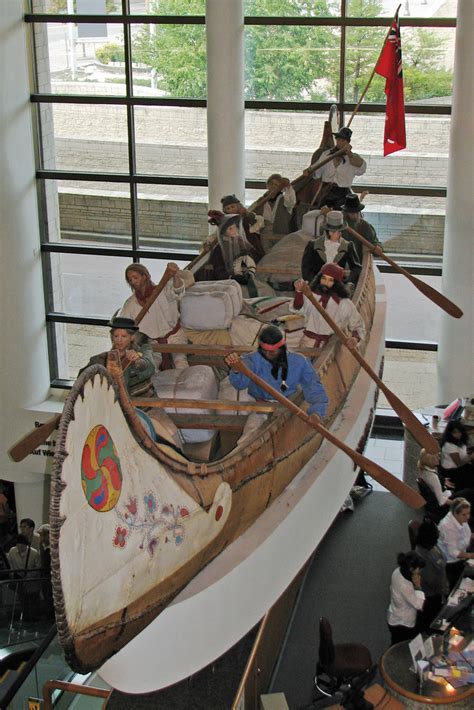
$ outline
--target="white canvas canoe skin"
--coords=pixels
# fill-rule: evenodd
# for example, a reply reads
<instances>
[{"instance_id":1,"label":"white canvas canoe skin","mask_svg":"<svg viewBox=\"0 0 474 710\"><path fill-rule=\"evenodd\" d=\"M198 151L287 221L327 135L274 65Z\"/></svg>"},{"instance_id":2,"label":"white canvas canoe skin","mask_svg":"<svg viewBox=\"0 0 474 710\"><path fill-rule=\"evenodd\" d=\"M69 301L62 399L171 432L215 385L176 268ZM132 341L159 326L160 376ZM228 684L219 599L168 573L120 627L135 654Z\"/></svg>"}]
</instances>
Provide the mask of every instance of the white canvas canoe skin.
<instances>
[{"instance_id":1,"label":"white canvas canoe skin","mask_svg":"<svg viewBox=\"0 0 474 710\"><path fill-rule=\"evenodd\" d=\"M232 491L227 483L220 483L209 511L205 511L177 484L168 476L164 467L140 448L131 433L115 394L114 389L100 373L84 386L84 397L77 397L64 442L66 457L62 466L61 481L67 488L67 496L62 495L59 510L62 521L58 543L62 590L68 626L72 634L77 634L91 625L122 609L164 580L184 565L220 533L227 519L231 508Z\"/></svg>"}]
</instances>

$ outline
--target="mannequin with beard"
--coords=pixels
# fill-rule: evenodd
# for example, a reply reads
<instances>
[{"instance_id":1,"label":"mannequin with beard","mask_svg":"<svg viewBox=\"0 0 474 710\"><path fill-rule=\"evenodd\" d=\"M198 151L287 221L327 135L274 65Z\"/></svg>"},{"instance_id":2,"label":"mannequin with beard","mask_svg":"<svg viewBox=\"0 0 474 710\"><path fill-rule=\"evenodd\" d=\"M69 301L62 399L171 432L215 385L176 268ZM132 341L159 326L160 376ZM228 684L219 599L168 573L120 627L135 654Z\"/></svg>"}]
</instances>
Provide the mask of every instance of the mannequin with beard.
<instances>
[{"instance_id":1,"label":"mannequin with beard","mask_svg":"<svg viewBox=\"0 0 474 710\"><path fill-rule=\"evenodd\" d=\"M366 330L364 322L351 300L343 283L344 269L333 262L323 266L321 270L310 284L311 291L330 316L341 329L350 336L347 342L348 347L353 348L366 337ZM306 282L301 279L294 283L296 293L291 310L295 312L303 311L305 322L305 327L300 345L309 348L322 348L332 334L332 330L318 311L303 294L302 289Z\"/></svg>"},{"instance_id":2,"label":"mannequin with beard","mask_svg":"<svg viewBox=\"0 0 474 710\"><path fill-rule=\"evenodd\" d=\"M328 397L318 375L307 358L299 354L288 351L283 333L275 326L271 325L264 327L259 336L259 346L257 351L243 357L242 360L249 369L273 387L281 391L285 396L290 397L301 389L308 405L308 415L317 415L317 421L326 414L328 402ZM258 386L244 374L232 369L240 357L235 353L231 353L224 360L231 370L229 377L230 383L238 390L247 389L250 400L260 400L271 401L270 394ZM268 415L261 413L252 412L248 416L242 435L236 444L239 444L246 440L264 423Z\"/></svg>"},{"instance_id":3,"label":"mannequin with beard","mask_svg":"<svg viewBox=\"0 0 474 710\"><path fill-rule=\"evenodd\" d=\"M209 223L218 225L218 245L213 249L208 263L204 268L206 272L206 280L218 280L238 277L237 280L241 283L245 283L243 272L249 277L255 273L256 264L261 255L248 239L243 228L242 216L238 214L225 214L214 210L209 212Z\"/></svg>"},{"instance_id":4,"label":"mannequin with beard","mask_svg":"<svg viewBox=\"0 0 474 710\"><path fill-rule=\"evenodd\" d=\"M264 251L261 240L260 233L263 227L264 223L263 217L252 212L246 209L236 195L232 194L221 198L222 209L225 215L240 215L242 218L242 224L247 240L256 251L255 260L258 264L258 260L264 256Z\"/></svg>"}]
</instances>

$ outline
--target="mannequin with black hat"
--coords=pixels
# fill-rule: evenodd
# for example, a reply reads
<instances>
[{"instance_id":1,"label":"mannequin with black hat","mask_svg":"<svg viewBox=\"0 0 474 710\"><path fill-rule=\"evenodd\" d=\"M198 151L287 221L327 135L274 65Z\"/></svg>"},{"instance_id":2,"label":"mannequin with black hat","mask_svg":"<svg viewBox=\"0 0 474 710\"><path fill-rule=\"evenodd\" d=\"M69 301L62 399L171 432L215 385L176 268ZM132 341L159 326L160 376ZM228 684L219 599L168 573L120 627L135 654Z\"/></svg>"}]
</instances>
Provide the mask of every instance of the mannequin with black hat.
<instances>
[{"instance_id":1,"label":"mannequin with black hat","mask_svg":"<svg viewBox=\"0 0 474 710\"><path fill-rule=\"evenodd\" d=\"M347 226L341 211L332 210L326 216L326 223L324 227L325 235L309 242L305 248L302 259L301 270L303 279L310 283L326 263L335 263L342 267L345 273L344 281L355 285L361 270L361 265L354 244L345 239L342 235Z\"/></svg>"},{"instance_id":2,"label":"mannequin with black hat","mask_svg":"<svg viewBox=\"0 0 474 710\"><path fill-rule=\"evenodd\" d=\"M359 196L350 192L346 197L341 209L348 226L355 230L371 243L375 246L381 248L381 243L378 239L374 227L362 217L362 212L366 206L360 202ZM364 247L362 243L346 231L345 236L346 240L354 244L360 262L362 262Z\"/></svg>"},{"instance_id":3,"label":"mannequin with black hat","mask_svg":"<svg viewBox=\"0 0 474 710\"><path fill-rule=\"evenodd\" d=\"M134 320L120 316L114 316L109 323L112 346L111 350L92 356L86 366L80 370L79 375L88 366L99 364L106 368L110 351L114 351L118 356L122 370L125 385L130 397L152 397L157 396L150 378L156 373L152 349L146 336L142 337L143 342L138 346L135 341L140 329Z\"/></svg>"},{"instance_id":4,"label":"mannequin with black hat","mask_svg":"<svg viewBox=\"0 0 474 710\"><path fill-rule=\"evenodd\" d=\"M334 134L336 147L325 151L318 157L321 162L333 153L343 150L345 155L339 155L315 171L312 175L315 180L320 180L321 184L316 195L314 206L319 208L329 196L337 200L336 209L340 209L347 195L351 192L351 188L354 178L362 175L366 172L367 166L366 161L359 155L353 152L350 142L352 137L351 129L343 127Z\"/></svg>"},{"instance_id":5,"label":"mannequin with black hat","mask_svg":"<svg viewBox=\"0 0 474 710\"><path fill-rule=\"evenodd\" d=\"M300 389L302 390L305 400L309 405L307 412L322 417L327 413L328 397L318 375L307 358L299 354L287 350L285 337L281 330L275 326L269 325L262 329L259 336L258 350L241 358L249 369L261 378L282 392L286 397L290 397ZM242 373L231 369L240 358L236 353L232 353L224 359L231 370L229 377L230 383L238 390L248 390L249 399L270 401L270 395ZM264 423L268 415L253 412L248 415L242 435L238 441L238 444L247 439Z\"/></svg>"},{"instance_id":6,"label":"mannequin with black hat","mask_svg":"<svg viewBox=\"0 0 474 710\"><path fill-rule=\"evenodd\" d=\"M349 335L347 342L348 347L356 347L357 343L366 338L366 328L363 320L350 298L347 290L343 283L344 275L344 269L335 263L329 263L324 265L320 271L311 283L310 287L316 298L339 328ZM291 310L295 312L302 312L304 316L305 326L300 346L306 348L322 348L334 332L311 302L303 296L302 287L306 283L302 278L294 283L296 293Z\"/></svg>"}]
</instances>

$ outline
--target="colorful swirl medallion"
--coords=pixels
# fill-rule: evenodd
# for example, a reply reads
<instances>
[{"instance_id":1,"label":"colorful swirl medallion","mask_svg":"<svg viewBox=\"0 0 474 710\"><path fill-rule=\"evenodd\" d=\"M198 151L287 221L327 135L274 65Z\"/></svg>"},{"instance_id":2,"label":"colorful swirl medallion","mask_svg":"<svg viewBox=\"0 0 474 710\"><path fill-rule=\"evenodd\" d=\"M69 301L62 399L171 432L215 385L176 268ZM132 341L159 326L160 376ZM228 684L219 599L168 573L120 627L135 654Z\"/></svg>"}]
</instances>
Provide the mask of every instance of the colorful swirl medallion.
<instances>
[{"instance_id":1,"label":"colorful swirl medallion","mask_svg":"<svg viewBox=\"0 0 474 710\"><path fill-rule=\"evenodd\" d=\"M122 475L119 458L113 440L105 426L97 425L89 432L82 451L81 468L81 481L84 494L89 505L97 512L106 512L112 510L116 505L119 499L122 487Z\"/></svg>"}]
</instances>

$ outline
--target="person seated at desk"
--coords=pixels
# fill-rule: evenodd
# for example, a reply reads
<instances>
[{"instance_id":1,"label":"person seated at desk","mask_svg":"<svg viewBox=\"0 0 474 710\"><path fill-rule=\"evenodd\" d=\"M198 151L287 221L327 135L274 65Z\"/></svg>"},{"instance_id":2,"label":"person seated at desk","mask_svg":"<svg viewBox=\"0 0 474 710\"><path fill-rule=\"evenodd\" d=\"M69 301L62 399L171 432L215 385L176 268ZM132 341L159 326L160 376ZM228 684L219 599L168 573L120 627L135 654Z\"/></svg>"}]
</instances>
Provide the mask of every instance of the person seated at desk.
<instances>
[{"instance_id":1,"label":"person seated at desk","mask_svg":"<svg viewBox=\"0 0 474 710\"><path fill-rule=\"evenodd\" d=\"M453 500L450 511L440 522L438 526L440 532L439 543L440 548L446 561L446 571L450 588L453 588L457 580L462 573L464 568L465 560L474 559L474 553L468 551L472 538L471 530L468 523L471 512L471 507L468 500L464 498L457 498Z\"/></svg>"},{"instance_id":2,"label":"person seated at desk","mask_svg":"<svg viewBox=\"0 0 474 710\"><path fill-rule=\"evenodd\" d=\"M441 471L443 476L452 482L455 490L459 490L474 487L474 452L469 452L467 447L468 441L468 436L465 426L458 420L450 420L444 431L440 442L441 454Z\"/></svg>"},{"instance_id":3,"label":"person seated at desk","mask_svg":"<svg viewBox=\"0 0 474 710\"><path fill-rule=\"evenodd\" d=\"M423 630L428 631L431 624L441 610L448 592L448 582L446 574L446 562L438 545L439 533L437 525L431 520L425 519L418 530L415 552L424 560L425 564L421 569L421 587L425 595L425 602L420 614L420 621Z\"/></svg>"},{"instance_id":4,"label":"person seated at desk","mask_svg":"<svg viewBox=\"0 0 474 710\"><path fill-rule=\"evenodd\" d=\"M421 584L421 570L425 565L424 561L414 550L406 553L399 553L397 560L398 566L394 571L391 578L390 593L390 602L387 615L387 621L391 636L391 645L407 640L413 639L420 632L420 625L417 618L419 612L424 608L425 596Z\"/></svg>"},{"instance_id":5,"label":"person seated at desk","mask_svg":"<svg viewBox=\"0 0 474 710\"><path fill-rule=\"evenodd\" d=\"M472 506L474 498L474 489L457 489L449 478L444 478L444 487L441 481L438 471L440 460L440 453L433 454L428 452L424 449L421 449L419 458L417 464L420 478L427 484L434 494L440 507L447 513L454 499L459 497L466 498Z\"/></svg>"}]
</instances>

